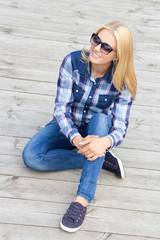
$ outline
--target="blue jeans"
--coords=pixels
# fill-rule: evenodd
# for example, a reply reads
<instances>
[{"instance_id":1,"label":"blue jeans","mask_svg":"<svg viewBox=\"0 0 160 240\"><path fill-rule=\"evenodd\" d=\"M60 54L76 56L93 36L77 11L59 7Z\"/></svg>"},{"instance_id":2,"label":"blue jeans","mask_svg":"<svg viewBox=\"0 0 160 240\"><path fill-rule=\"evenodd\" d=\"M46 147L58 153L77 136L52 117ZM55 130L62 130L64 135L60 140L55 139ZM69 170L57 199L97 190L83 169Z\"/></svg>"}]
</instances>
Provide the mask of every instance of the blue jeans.
<instances>
[{"instance_id":1,"label":"blue jeans","mask_svg":"<svg viewBox=\"0 0 160 240\"><path fill-rule=\"evenodd\" d=\"M93 161L89 161L86 157L81 154L78 154L77 151L71 151L75 148L66 137L63 133L60 132L60 129L54 117L45 127L32 137L25 147L22 154L24 162L27 167L40 171L57 171L70 169L83 168L79 186L78 185L77 195L82 197L86 199L89 203L93 200L95 193L99 174L102 168L104 160L104 156L100 157ZM78 128L79 131L82 137L86 137L88 135L97 135L102 138L108 134L112 124L110 117L102 113L98 113L93 116L88 124L83 128Z\"/></svg>"}]
</instances>

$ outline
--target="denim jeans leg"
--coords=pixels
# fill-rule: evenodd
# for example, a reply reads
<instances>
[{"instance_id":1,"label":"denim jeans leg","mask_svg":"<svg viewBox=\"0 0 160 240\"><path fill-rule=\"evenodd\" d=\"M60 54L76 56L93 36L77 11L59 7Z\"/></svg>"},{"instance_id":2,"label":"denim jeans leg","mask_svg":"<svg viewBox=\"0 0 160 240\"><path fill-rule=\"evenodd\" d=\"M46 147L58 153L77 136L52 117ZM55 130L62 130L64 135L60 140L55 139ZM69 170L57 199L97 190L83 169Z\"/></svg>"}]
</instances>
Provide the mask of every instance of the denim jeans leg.
<instances>
[{"instance_id":1,"label":"denim jeans leg","mask_svg":"<svg viewBox=\"0 0 160 240\"><path fill-rule=\"evenodd\" d=\"M100 174L104 160L104 156L100 157L93 161L90 161L85 158L84 164L79 186L78 185L77 195L82 197L86 199L89 203L93 200L95 193L99 174ZM91 118L89 123L84 131L85 131L84 135L98 135L99 137L103 137L107 135L108 134L112 124L110 117L105 114L101 113L97 113L99 114L96 114Z\"/></svg>"},{"instance_id":2,"label":"denim jeans leg","mask_svg":"<svg viewBox=\"0 0 160 240\"><path fill-rule=\"evenodd\" d=\"M78 151L73 151L71 150L75 148L65 136L60 131L60 129L55 119L54 119L48 123L45 127L32 137L25 147L22 154L24 162L26 166L39 171L57 171L69 169L82 168L84 163L84 156L81 155L76 152Z\"/></svg>"}]
</instances>

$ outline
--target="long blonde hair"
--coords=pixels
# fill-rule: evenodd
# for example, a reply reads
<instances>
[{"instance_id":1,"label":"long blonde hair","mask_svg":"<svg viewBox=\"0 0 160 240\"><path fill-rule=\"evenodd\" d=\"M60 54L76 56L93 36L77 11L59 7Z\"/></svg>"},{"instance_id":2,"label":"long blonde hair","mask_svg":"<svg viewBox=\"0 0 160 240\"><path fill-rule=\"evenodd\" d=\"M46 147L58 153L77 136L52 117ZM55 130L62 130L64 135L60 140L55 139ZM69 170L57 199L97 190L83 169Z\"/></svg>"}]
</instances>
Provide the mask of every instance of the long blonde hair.
<instances>
[{"instance_id":1,"label":"long blonde hair","mask_svg":"<svg viewBox=\"0 0 160 240\"><path fill-rule=\"evenodd\" d=\"M137 88L137 82L134 69L133 56L133 40L131 32L129 28L124 24L118 21L114 21L107 24L98 29L95 33L97 34L103 29L111 30L110 31L116 39L117 41L117 60L112 62L114 63L113 72L113 82L115 87L119 92L123 92L124 87L129 90L134 100L135 100ZM87 63L89 63L89 58L88 53L86 56L85 52L90 52L84 49L82 51L82 56L83 60Z\"/></svg>"}]
</instances>

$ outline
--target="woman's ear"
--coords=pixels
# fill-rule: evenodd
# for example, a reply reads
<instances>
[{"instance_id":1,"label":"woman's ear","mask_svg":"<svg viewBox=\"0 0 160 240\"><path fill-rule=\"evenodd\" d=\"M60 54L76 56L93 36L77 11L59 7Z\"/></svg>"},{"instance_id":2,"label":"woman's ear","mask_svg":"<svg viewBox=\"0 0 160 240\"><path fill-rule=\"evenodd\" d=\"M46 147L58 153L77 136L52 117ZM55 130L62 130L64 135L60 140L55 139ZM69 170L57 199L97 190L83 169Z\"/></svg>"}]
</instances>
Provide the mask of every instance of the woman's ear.
<instances>
[{"instance_id":1,"label":"woman's ear","mask_svg":"<svg viewBox=\"0 0 160 240\"><path fill-rule=\"evenodd\" d=\"M113 59L113 63L117 63L119 59L117 58L119 57L116 57Z\"/></svg>"},{"instance_id":2,"label":"woman's ear","mask_svg":"<svg viewBox=\"0 0 160 240\"><path fill-rule=\"evenodd\" d=\"M114 62L118 61L118 54L116 54L115 58L113 60Z\"/></svg>"}]
</instances>

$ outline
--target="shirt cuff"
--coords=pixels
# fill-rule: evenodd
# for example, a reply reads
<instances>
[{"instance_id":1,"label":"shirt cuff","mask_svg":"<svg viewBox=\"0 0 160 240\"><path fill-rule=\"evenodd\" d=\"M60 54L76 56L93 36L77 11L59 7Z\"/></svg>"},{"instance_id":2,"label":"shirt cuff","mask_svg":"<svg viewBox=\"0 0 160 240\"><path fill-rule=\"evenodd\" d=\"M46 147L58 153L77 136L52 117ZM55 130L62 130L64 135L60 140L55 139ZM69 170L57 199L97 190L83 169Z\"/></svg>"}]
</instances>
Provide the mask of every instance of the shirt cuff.
<instances>
[{"instance_id":1,"label":"shirt cuff","mask_svg":"<svg viewBox=\"0 0 160 240\"><path fill-rule=\"evenodd\" d=\"M111 150L114 146L114 140L112 136L111 135L107 135L107 138L108 136L111 140L111 146L106 150Z\"/></svg>"}]
</instances>

